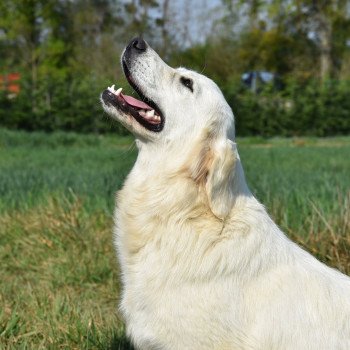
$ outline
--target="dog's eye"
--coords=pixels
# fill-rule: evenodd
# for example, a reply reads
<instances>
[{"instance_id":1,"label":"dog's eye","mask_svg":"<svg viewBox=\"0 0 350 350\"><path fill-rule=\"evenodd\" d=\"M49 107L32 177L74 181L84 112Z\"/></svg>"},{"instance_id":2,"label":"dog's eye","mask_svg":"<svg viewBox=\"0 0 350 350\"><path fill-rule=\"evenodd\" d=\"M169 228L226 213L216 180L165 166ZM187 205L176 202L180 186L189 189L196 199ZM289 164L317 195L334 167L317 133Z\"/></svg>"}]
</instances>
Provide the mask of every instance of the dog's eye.
<instances>
[{"instance_id":1,"label":"dog's eye","mask_svg":"<svg viewBox=\"0 0 350 350\"><path fill-rule=\"evenodd\" d=\"M193 83L192 79L187 78L183 77L180 78L181 83L193 92Z\"/></svg>"}]
</instances>

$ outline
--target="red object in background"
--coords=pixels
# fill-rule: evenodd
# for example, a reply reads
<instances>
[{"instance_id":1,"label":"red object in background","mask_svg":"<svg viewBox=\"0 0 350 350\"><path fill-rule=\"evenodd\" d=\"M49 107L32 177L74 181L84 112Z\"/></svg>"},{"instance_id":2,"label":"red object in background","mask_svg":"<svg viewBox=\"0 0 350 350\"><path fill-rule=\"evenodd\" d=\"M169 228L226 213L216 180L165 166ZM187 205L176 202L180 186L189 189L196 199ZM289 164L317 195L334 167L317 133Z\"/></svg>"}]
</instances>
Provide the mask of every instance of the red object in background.
<instances>
[{"instance_id":1,"label":"red object in background","mask_svg":"<svg viewBox=\"0 0 350 350\"><path fill-rule=\"evenodd\" d=\"M12 82L13 81L19 80L20 78L20 73L9 73L7 76L8 81Z\"/></svg>"},{"instance_id":2,"label":"red object in background","mask_svg":"<svg viewBox=\"0 0 350 350\"><path fill-rule=\"evenodd\" d=\"M15 72L17 73L9 73L4 75L0 75L0 90L5 90L9 92L11 94L18 95L20 91L20 86L19 82L21 77L19 73Z\"/></svg>"},{"instance_id":3,"label":"red object in background","mask_svg":"<svg viewBox=\"0 0 350 350\"><path fill-rule=\"evenodd\" d=\"M7 88L8 91L12 93L15 93L17 95L20 91L20 85L16 84L9 84Z\"/></svg>"}]
</instances>

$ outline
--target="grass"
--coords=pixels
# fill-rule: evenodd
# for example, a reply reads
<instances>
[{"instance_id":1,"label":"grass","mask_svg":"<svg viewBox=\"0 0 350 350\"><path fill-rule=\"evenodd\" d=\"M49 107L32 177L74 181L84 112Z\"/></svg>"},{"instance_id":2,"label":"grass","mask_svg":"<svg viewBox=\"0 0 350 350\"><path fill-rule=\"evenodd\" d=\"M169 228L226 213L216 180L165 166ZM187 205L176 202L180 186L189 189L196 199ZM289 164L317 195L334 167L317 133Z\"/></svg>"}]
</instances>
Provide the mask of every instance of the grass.
<instances>
[{"instance_id":1,"label":"grass","mask_svg":"<svg viewBox=\"0 0 350 350\"><path fill-rule=\"evenodd\" d=\"M52 134L0 131L0 349L132 349L125 337L123 325L116 311L119 294L118 267L116 261L111 234L114 193L121 185L136 157L136 152L130 137L119 138L113 135L100 136L59 133ZM250 187L282 228L293 238L322 260L350 275L350 137L324 139L271 139L247 138L238 140L239 149Z\"/></svg>"},{"instance_id":2,"label":"grass","mask_svg":"<svg viewBox=\"0 0 350 350\"><path fill-rule=\"evenodd\" d=\"M0 222L2 230L0 257L2 262L0 271L1 285L0 344L0 348L22 349L131 349L126 341L122 324L117 317L116 308L118 297L118 285L117 270L110 235L111 220L106 218L100 211L90 215L84 208L81 201L76 197L74 200L57 200L50 199L47 203L20 213L15 211L2 216Z\"/></svg>"}]
</instances>

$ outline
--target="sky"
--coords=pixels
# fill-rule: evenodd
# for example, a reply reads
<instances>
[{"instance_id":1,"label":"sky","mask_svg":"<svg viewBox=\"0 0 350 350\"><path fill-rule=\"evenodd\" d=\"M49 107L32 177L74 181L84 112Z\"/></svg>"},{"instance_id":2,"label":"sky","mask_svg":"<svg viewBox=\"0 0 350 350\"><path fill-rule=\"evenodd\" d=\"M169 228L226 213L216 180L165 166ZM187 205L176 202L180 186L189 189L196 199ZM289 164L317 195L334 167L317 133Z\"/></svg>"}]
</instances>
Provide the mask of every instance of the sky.
<instances>
[{"instance_id":1,"label":"sky","mask_svg":"<svg viewBox=\"0 0 350 350\"><path fill-rule=\"evenodd\" d=\"M184 43L185 46L189 46L195 42L203 42L207 36L212 27L213 22L219 19L222 13L222 9L221 0L194 0L190 1L182 0L178 0L173 2L174 12L180 17L181 21L186 20L184 22L189 26L191 37L187 39L189 41Z\"/></svg>"}]
</instances>

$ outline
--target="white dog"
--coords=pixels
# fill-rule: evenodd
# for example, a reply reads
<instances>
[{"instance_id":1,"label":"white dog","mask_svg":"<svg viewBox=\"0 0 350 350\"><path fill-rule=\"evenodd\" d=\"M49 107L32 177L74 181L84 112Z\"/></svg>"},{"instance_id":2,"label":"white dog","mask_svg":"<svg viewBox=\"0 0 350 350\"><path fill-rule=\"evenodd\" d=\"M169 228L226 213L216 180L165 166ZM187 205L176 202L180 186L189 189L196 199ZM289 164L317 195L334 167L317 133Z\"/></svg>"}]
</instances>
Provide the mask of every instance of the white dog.
<instances>
[{"instance_id":1,"label":"white dog","mask_svg":"<svg viewBox=\"0 0 350 350\"><path fill-rule=\"evenodd\" d=\"M125 319L128 333L137 349L211 349L281 349L350 350L350 278L335 270L327 267L288 239L280 230L248 189L234 139L234 122L232 112L219 89L213 81L197 73L182 68L174 69L166 65L144 40L136 38L126 48L122 57L122 64L128 81L141 97L143 102L122 93L113 86L103 92L101 98L104 109L134 133L139 151L138 158L122 189L118 194L115 218L115 238L122 274L123 287L121 309Z\"/></svg>"}]
</instances>

